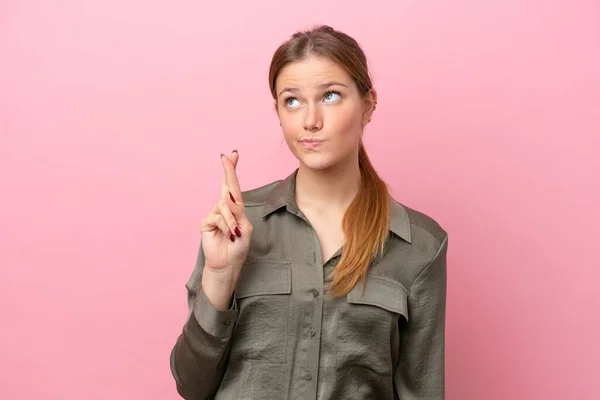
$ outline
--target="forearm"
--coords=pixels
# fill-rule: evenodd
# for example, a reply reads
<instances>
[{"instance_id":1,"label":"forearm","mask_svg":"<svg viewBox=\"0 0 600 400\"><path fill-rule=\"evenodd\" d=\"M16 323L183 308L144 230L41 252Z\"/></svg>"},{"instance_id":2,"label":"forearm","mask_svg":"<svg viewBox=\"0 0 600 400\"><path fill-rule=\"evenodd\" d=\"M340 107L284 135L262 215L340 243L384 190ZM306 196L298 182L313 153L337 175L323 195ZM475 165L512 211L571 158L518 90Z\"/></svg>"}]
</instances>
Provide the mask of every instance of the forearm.
<instances>
[{"instance_id":1,"label":"forearm","mask_svg":"<svg viewBox=\"0 0 600 400\"><path fill-rule=\"evenodd\" d=\"M225 311L216 309L210 302L204 290L200 287L194 301L192 311L184 326L182 335L178 338L171 354L171 370L177 384L177 390L184 399L205 399L213 395L222 380L226 359L228 354L231 336L238 312L235 300L231 301L231 306Z\"/></svg>"},{"instance_id":2,"label":"forearm","mask_svg":"<svg viewBox=\"0 0 600 400\"><path fill-rule=\"evenodd\" d=\"M205 267L203 271L201 286L210 303L216 310L223 311L230 309L232 303L232 299L239 273L230 269L215 270Z\"/></svg>"}]
</instances>

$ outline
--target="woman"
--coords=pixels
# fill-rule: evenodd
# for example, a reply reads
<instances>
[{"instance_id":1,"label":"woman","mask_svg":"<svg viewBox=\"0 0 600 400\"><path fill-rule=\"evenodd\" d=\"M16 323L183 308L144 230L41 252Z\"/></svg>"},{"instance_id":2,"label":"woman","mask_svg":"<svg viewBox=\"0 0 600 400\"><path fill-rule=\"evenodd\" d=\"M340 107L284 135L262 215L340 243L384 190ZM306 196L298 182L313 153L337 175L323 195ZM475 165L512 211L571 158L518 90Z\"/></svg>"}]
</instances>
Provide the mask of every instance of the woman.
<instances>
[{"instance_id":1,"label":"woman","mask_svg":"<svg viewBox=\"0 0 600 400\"><path fill-rule=\"evenodd\" d=\"M363 131L376 109L377 95L369 77L366 59L355 39L325 26L297 33L274 53L270 71L270 87L286 141L300 165L287 179L241 193L235 170L239 158L238 151L220 157L225 171L220 200L202 223L202 240L195 268L187 284L189 315L171 355L171 368L180 395L187 399L444 399L444 341L447 234L433 219L393 200L370 162L362 144Z\"/></svg>"}]
</instances>

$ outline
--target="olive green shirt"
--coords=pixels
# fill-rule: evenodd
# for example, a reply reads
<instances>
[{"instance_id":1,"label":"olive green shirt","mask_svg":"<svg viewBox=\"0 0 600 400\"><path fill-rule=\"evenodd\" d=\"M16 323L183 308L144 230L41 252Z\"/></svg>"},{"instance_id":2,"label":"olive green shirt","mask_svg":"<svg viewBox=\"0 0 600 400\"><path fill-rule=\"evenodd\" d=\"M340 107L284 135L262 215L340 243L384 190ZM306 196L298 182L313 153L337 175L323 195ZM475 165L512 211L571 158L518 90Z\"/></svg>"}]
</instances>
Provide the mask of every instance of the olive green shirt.
<instances>
[{"instance_id":1,"label":"olive green shirt","mask_svg":"<svg viewBox=\"0 0 600 400\"><path fill-rule=\"evenodd\" d=\"M201 245L194 269L187 284L189 314L171 354L171 368L179 394L186 399L252 400L319 399L433 400L444 399L444 330L445 322L447 233L431 217L402 205L391 198L390 236L383 256L371 263L362 297L360 281L344 298L328 297L329 275L340 259L341 249L323 264L318 235L295 202L295 184L296 170L286 179L243 193L246 212L253 226L249 254L242 268L229 311L218 311L210 304L200 285L204 259Z\"/></svg>"}]
</instances>

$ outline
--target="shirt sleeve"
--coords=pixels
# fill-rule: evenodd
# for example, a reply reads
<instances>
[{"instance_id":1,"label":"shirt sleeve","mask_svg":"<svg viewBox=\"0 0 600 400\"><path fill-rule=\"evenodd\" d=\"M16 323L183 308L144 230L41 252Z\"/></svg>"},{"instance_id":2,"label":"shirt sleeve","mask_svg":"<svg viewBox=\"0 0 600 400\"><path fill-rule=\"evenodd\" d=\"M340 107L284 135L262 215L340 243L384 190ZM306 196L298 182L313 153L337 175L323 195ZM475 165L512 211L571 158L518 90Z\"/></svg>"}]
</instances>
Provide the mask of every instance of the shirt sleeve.
<instances>
[{"instance_id":1,"label":"shirt sleeve","mask_svg":"<svg viewBox=\"0 0 600 400\"><path fill-rule=\"evenodd\" d=\"M398 364L394 378L395 387L399 398L405 400L427 399L432 400L443 400L445 395L445 323L447 272L447 256L448 236L446 235L433 259L420 273L412 284L409 295L409 318L400 340L400 351Z\"/></svg>"},{"instance_id":2,"label":"shirt sleeve","mask_svg":"<svg viewBox=\"0 0 600 400\"><path fill-rule=\"evenodd\" d=\"M183 332L178 338L171 352L170 361L171 372L175 380L178 393L185 399L206 399L214 395L218 388L223 377L225 365L229 350L231 337L238 314L238 308L234 293L229 310L223 311L215 309L209 301L201 286L202 271L204 267L204 256L201 244L195 266L191 276L186 284L188 303L188 316L183 328Z\"/></svg>"}]
</instances>

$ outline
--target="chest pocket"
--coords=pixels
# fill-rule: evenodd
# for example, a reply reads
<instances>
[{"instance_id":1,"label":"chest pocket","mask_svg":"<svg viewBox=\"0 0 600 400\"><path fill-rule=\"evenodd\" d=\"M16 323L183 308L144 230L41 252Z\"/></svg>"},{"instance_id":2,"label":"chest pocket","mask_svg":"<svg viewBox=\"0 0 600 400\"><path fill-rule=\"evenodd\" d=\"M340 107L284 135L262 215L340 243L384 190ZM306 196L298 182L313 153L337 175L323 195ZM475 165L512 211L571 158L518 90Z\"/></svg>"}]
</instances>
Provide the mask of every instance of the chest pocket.
<instances>
[{"instance_id":1,"label":"chest pocket","mask_svg":"<svg viewBox=\"0 0 600 400\"><path fill-rule=\"evenodd\" d=\"M368 276L363 294L361 295L362 286L360 282L346 295L346 301L341 303L341 313L338 326L336 349L336 365L338 369L353 367L363 367L381 375L390 375L392 370L392 352L397 352L399 336L398 325L399 317L408 320L407 292L403 285L398 282L375 276Z\"/></svg>"},{"instance_id":2,"label":"chest pocket","mask_svg":"<svg viewBox=\"0 0 600 400\"><path fill-rule=\"evenodd\" d=\"M290 293L291 295L291 263L287 261L263 260L253 260L245 263L242 267L235 291L235 296L240 310L232 338L230 354L230 362L258 361L281 364L286 362Z\"/></svg>"}]
</instances>

